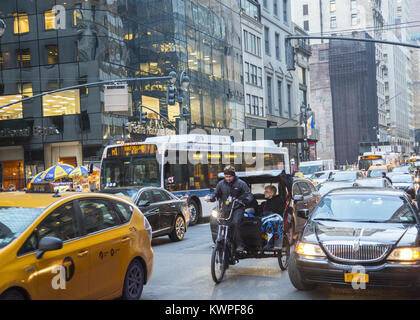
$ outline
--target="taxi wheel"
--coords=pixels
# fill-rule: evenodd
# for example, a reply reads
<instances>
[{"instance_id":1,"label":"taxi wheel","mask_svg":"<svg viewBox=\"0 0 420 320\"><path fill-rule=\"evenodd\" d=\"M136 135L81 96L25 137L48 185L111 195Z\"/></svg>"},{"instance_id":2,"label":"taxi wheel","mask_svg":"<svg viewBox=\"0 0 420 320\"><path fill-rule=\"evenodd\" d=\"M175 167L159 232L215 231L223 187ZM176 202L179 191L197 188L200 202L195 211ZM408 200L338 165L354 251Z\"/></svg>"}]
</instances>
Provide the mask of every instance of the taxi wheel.
<instances>
[{"instance_id":1,"label":"taxi wheel","mask_svg":"<svg viewBox=\"0 0 420 320\"><path fill-rule=\"evenodd\" d=\"M174 227L172 231L169 235L170 240L175 241L179 241L183 240L186 230L184 218L180 215L176 217Z\"/></svg>"},{"instance_id":2,"label":"taxi wheel","mask_svg":"<svg viewBox=\"0 0 420 320\"><path fill-rule=\"evenodd\" d=\"M125 278L123 290L123 294L122 298L125 300L139 300L141 296L143 290L144 282L144 272L142 264L137 260L133 260L130 264L127 270Z\"/></svg>"},{"instance_id":3,"label":"taxi wheel","mask_svg":"<svg viewBox=\"0 0 420 320\"><path fill-rule=\"evenodd\" d=\"M19 291L14 289L9 289L11 290L8 290L2 294L0 296L0 300L25 300L25 296L20 292Z\"/></svg>"}]
</instances>

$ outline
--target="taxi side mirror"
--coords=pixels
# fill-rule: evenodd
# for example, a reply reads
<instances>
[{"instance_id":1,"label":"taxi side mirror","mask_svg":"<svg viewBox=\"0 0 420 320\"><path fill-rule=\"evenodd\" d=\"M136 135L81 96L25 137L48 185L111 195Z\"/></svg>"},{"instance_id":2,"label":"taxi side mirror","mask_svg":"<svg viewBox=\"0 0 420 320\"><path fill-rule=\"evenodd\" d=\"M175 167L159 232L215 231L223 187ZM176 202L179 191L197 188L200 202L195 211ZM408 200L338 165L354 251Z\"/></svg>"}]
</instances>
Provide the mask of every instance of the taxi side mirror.
<instances>
[{"instance_id":1,"label":"taxi side mirror","mask_svg":"<svg viewBox=\"0 0 420 320\"><path fill-rule=\"evenodd\" d=\"M36 254L36 259L41 259L44 253L48 251L53 251L61 249L63 245L63 241L62 240L55 237L43 237L40 241L39 243L38 250Z\"/></svg>"}]
</instances>

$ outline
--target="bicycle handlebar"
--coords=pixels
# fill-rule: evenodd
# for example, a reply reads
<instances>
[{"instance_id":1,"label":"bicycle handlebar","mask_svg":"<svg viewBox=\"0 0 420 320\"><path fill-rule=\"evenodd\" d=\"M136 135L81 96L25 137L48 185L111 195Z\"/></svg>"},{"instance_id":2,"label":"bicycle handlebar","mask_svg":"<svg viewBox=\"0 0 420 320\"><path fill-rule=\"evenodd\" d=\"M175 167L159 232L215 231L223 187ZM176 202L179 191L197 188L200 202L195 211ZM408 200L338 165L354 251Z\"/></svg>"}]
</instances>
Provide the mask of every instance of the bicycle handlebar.
<instances>
[{"instance_id":1,"label":"bicycle handlebar","mask_svg":"<svg viewBox=\"0 0 420 320\"><path fill-rule=\"evenodd\" d=\"M229 221L231 219L235 206L236 203L239 203L240 205L245 206L245 205L242 201L238 199L234 199L232 203L232 205L229 216L228 218L224 218L218 217L217 220L220 221Z\"/></svg>"}]
</instances>

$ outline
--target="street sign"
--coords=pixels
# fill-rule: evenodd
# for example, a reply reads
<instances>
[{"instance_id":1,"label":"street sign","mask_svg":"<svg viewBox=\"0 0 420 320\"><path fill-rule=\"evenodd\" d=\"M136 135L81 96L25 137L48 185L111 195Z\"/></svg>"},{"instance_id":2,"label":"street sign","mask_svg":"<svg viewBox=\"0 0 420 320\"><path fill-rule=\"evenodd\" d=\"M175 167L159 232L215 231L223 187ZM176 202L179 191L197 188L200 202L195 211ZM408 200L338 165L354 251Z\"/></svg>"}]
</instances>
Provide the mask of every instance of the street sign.
<instances>
[{"instance_id":1,"label":"street sign","mask_svg":"<svg viewBox=\"0 0 420 320\"><path fill-rule=\"evenodd\" d=\"M104 91L104 112L128 112L130 109L130 95L128 91L128 87L127 84L121 84L117 85L106 85Z\"/></svg>"}]
</instances>

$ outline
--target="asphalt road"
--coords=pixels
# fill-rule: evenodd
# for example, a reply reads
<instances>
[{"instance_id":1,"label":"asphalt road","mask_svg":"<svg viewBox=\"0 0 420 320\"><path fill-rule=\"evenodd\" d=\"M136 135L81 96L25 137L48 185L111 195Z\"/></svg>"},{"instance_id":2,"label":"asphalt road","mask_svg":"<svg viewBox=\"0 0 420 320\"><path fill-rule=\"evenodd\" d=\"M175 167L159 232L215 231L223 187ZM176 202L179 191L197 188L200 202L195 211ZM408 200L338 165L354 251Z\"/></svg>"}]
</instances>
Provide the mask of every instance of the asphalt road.
<instances>
[{"instance_id":1,"label":"asphalt road","mask_svg":"<svg viewBox=\"0 0 420 320\"><path fill-rule=\"evenodd\" d=\"M160 300L164 299L177 300L273 300L330 299L361 299L365 300L374 299L420 299L420 292L411 292L406 290L384 289L376 289L358 290L329 287L318 288L309 292L297 291L290 282L287 271L281 271L276 258L242 260L237 264L229 268L222 283L215 285L212 279L210 271L210 261L213 242L212 242L208 223L189 227L184 240L175 243L170 241L168 237L156 238L152 243L155 255L154 268L151 280L145 287L141 299L145 300Z\"/></svg>"}]
</instances>

